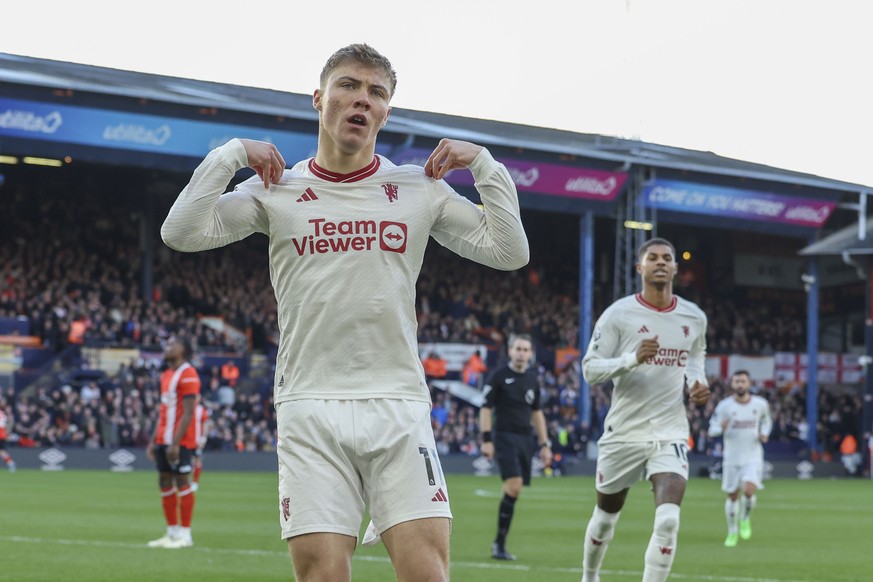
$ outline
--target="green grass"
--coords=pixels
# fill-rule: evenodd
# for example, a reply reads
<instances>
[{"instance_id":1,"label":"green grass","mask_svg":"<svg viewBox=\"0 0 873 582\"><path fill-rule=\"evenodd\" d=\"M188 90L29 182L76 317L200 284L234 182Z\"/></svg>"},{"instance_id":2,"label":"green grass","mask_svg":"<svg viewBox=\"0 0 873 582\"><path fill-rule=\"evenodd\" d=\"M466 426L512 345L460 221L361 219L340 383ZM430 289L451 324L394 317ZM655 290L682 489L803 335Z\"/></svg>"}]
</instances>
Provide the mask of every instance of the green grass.
<instances>
[{"instance_id":1,"label":"green grass","mask_svg":"<svg viewBox=\"0 0 873 582\"><path fill-rule=\"evenodd\" d=\"M163 534L164 526L154 473L142 471L127 474L96 471L45 472L29 470L0 474L0 579L18 582L67 580L86 581L293 581L285 543L279 539L275 474L210 472L206 469L197 498L193 526L196 547L175 551L145 548L145 542ZM754 537L733 549L724 548L724 499L717 482L699 478L691 480L683 506L679 543L671 580L740 582L865 581L873 577L873 484L868 480L769 480L753 515ZM500 487L498 478L448 475L451 501L455 519L452 540L452 580L464 582L579 581L583 534L594 503L593 481L585 476L537 480L525 490L517 506L507 548L520 558L510 563L491 561L489 551L495 529ZM641 482L632 489L604 563L603 581L632 581L641 579L643 555L651 530L653 507L647 484ZM384 546L357 549L353 567L355 582L395 580Z\"/></svg>"}]
</instances>

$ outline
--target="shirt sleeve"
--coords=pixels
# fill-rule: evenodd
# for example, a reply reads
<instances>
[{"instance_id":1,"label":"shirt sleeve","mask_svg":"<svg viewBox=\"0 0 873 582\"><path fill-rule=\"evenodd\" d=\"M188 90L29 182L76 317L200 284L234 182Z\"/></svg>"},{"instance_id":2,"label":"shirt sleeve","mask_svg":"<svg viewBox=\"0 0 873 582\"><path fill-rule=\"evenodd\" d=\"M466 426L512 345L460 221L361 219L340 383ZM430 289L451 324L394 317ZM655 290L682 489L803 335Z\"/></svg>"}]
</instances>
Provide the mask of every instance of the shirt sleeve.
<instances>
[{"instance_id":1,"label":"shirt sleeve","mask_svg":"<svg viewBox=\"0 0 873 582\"><path fill-rule=\"evenodd\" d=\"M772 418L770 410L769 402L765 399L762 398L764 405L764 410L759 427L759 434L768 438L772 430Z\"/></svg>"},{"instance_id":2,"label":"shirt sleeve","mask_svg":"<svg viewBox=\"0 0 873 582\"><path fill-rule=\"evenodd\" d=\"M592 337L582 363L583 376L589 384L601 383L626 373L639 366L635 352L617 353L620 343L620 331L615 321L617 311L608 310L600 318L595 326Z\"/></svg>"},{"instance_id":3,"label":"shirt sleeve","mask_svg":"<svg viewBox=\"0 0 873 582\"><path fill-rule=\"evenodd\" d=\"M464 257L499 270L514 270L525 266L529 260L529 244L521 221L517 191L507 169L493 158L487 149L483 148L469 167L475 179L475 186L481 197L484 210L480 209L468 199L458 194L442 180L432 182L433 187L441 189L441 194L431 234L441 245Z\"/></svg>"},{"instance_id":4,"label":"shirt sleeve","mask_svg":"<svg viewBox=\"0 0 873 582\"><path fill-rule=\"evenodd\" d=\"M707 319L705 314L701 314L702 320L702 326L698 336L694 342L691 349L686 364L685 375L690 387L696 381L708 386L708 381L705 373L706 339Z\"/></svg>"},{"instance_id":5,"label":"shirt sleeve","mask_svg":"<svg viewBox=\"0 0 873 582\"><path fill-rule=\"evenodd\" d=\"M192 396L200 393L201 383L199 376L193 367L183 371L179 380L177 390L180 395L185 396Z\"/></svg>"},{"instance_id":6,"label":"shirt sleeve","mask_svg":"<svg viewBox=\"0 0 873 582\"><path fill-rule=\"evenodd\" d=\"M717 437L723 435L723 430L721 424L721 417L722 405L721 401L715 408L710 418L708 430L709 437Z\"/></svg>"},{"instance_id":7,"label":"shirt sleeve","mask_svg":"<svg viewBox=\"0 0 873 582\"><path fill-rule=\"evenodd\" d=\"M496 375L496 371L490 375L483 387L483 392L484 398L483 407L494 408L496 397L496 392L494 388L494 382Z\"/></svg>"},{"instance_id":8,"label":"shirt sleeve","mask_svg":"<svg viewBox=\"0 0 873 582\"><path fill-rule=\"evenodd\" d=\"M259 200L254 195L258 186L263 190L262 182L254 178L239 185L235 191L225 194L229 183L237 171L248 166L244 147L239 139L233 139L224 145L211 151L193 173L192 177L171 208L161 228L162 240L172 249L183 252L193 252L217 248L243 239L256 232L267 233L266 214Z\"/></svg>"}]
</instances>

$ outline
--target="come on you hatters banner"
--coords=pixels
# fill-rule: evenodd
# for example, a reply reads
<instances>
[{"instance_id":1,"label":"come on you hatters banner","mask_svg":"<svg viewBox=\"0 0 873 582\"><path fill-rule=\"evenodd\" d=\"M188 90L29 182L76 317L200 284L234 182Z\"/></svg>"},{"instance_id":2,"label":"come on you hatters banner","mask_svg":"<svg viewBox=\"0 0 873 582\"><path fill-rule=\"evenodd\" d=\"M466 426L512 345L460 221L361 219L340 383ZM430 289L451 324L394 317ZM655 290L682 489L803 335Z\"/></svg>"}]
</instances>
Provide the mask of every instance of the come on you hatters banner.
<instances>
[{"instance_id":1,"label":"come on you hatters banner","mask_svg":"<svg viewBox=\"0 0 873 582\"><path fill-rule=\"evenodd\" d=\"M606 171L577 167L535 162L527 160L507 159L498 160L506 166L519 191L593 200L612 201L622 189L627 179L627 173ZM408 164L424 166L432 150L417 148L410 148L390 157L395 164L400 165ZM454 171L445 178L448 183L455 185L474 185L472 174L468 171Z\"/></svg>"},{"instance_id":2,"label":"come on you hatters banner","mask_svg":"<svg viewBox=\"0 0 873 582\"><path fill-rule=\"evenodd\" d=\"M769 222L776 222L817 228L825 224L836 206L836 202L817 200L725 187L670 180L653 180L645 184L643 194L646 205L653 208L689 213L732 217Z\"/></svg>"}]
</instances>

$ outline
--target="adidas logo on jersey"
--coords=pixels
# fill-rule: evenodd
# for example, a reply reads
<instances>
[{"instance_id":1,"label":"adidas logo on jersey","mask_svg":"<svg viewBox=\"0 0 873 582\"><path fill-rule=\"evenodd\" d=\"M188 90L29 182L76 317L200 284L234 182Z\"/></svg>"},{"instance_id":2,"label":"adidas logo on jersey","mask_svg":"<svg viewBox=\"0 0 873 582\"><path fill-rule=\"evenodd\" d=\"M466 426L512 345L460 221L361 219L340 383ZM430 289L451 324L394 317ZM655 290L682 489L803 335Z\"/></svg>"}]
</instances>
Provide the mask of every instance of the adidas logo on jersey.
<instances>
[{"instance_id":1,"label":"adidas logo on jersey","mask_svg":"<svg viewBox=\"0 0 873 582\"><path fill-rule=\"evenodd\" d=\"M432 499L432 502L447 502L448 500L442 489L443 488L440 488Z\"/></svg>"},{"instance_id":2,"label":"adidas logo on jersey","mask_svg":"<svg viewBox=\"0 0 873 582\"><path fill-rule=\"evenodd\" d=\"M307 188L304 192L303 195L296 200L297 203L318 200L317 196L311 188Z\"/></svg>"},{"instance_id":3,"label":"adidas logo on jersey","mask_svg":"<svg viewBox=\"0 0 873 582\"><path fill-rule=\"evenodd\" d=\"M649 331L646 325L643 325L638 331L638 333L649 333Z\"/></svg>"}]
</instances>

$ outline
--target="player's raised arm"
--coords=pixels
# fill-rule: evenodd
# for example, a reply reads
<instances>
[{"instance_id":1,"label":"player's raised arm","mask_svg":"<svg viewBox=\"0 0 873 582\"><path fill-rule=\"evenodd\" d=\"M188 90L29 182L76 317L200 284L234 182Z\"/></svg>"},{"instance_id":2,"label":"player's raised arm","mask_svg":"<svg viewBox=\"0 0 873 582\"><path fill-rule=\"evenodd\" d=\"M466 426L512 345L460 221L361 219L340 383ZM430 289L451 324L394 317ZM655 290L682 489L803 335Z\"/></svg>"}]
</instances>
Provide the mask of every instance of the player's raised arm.
<instances>
[{"instance_id":1,"label":"player's raised arm","mask_svg":"<svg viewBox=\"0 0 873 582\"><path fill-rule=\"evenodd\" d=\"M438 208L432 234L439 243L464 257L500 270L514 270L525 266L529 260L529 246L521 220L517 192L508 170L493 158L486 148L467 142L443 139L431 155L425 165L425 174L439 180L451 170L467 167L471 171L475 180L475 186L481 197L484 211L456 192L443 182L439 185L450 192Z\"/></svg>"},{"instance_id":2,"label":"player's raised arm","mask_svg":"<svg viewBox=\"0 0 873 582\"><path fill-rule=\"evenodd\" d=\"M257 196L257 187L262 191L280 179L284 168L284 160L272 144L247 140L234 139L210 152L194 172L191 179L171 208L161 228L161 236L166 245L178 251L193 252L216 248L242 239L256 232L267 233L266 217ZM224 194L230 181L237 171L246 167L252 167L258 174L259 180L252 179L243 183L233 192Z\"/></svg>"}]
</instances>

